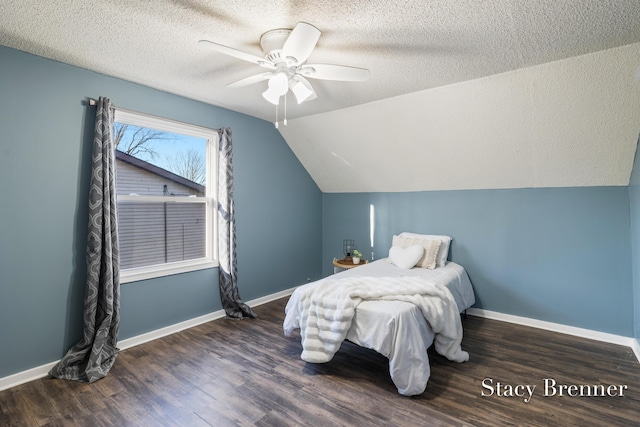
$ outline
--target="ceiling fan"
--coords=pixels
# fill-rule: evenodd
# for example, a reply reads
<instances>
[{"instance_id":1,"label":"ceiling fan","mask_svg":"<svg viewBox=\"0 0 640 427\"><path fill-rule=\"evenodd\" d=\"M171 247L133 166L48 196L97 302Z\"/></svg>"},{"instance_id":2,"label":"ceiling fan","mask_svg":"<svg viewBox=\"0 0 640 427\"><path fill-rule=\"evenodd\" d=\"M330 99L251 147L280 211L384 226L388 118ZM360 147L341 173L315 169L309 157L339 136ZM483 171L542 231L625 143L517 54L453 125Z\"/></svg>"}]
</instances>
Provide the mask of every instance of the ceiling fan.
<instances>
[{"instance_id":1,"label":"ceiling fan","mask_svg":"<svg viewBox=\"0 0 640 427\"><path fill-rule=\"evenodd\" d=\"M213 50L263 67L268 71L245 78L227 85L227 87L236 88L242 87L268 80L268 89L262 94L265 99L273 104L278 105L281 97L291 90L299 104L317 97L315 92L307 78L325 80L356 82L362 82L367 80L369 76L369 70L360 68L338 65L324 64L307 64L306 62L316 45L321 33L315 26L300 21L293 29L277 29L266 32L260 37L260 44L264 53L264 58L207 40L200 40L199 43L205 45Z\"/></svg>"}]
</instances>

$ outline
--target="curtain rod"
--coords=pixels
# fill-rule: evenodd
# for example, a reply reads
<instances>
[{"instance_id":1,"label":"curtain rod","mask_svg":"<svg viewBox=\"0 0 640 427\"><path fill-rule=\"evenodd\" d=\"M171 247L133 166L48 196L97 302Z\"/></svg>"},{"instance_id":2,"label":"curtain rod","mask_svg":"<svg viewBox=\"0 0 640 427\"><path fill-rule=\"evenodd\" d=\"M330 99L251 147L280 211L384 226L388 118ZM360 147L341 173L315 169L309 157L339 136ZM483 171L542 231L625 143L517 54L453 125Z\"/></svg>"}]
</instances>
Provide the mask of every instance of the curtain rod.
<instances>
[{"instance_id":1,"label":"curtain rod","mask_svg":"<svg viewBox=\"0 0 640 427\"><path fill-rule=\"evenodd\" d=\"M88 105L91 106L96 106L98 101L98 100L94 98L90 98L89 96L88 101Z\"/></svg>"}]
</instances>

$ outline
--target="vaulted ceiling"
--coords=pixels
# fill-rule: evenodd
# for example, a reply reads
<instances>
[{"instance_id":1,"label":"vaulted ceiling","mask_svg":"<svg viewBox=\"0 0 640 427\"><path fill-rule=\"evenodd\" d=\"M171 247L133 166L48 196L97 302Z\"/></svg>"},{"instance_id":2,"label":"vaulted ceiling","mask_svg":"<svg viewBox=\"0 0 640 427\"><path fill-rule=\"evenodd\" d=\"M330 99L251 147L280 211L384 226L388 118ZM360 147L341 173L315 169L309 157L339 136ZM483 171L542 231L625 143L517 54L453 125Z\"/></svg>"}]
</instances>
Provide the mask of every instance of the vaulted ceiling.
<instances>
[{"instance_id":1,"label":"vaulted ceiling","mask_svg":"<svg viewBox=\"0 0 640 427\"><path fill-rule=\"evenodd\" d=\"M259 36L274 28L293 28L298 21L310 22L323 32L308 62L350 65L370 69L370 80L360 83L312 80L318 98L298 105L291 99L287 107L288 126L280 126L280 132L323 191L408 191L476 188L504 188L627 184L640 128L640 3L636 0L491 0L474 2L442 0L374 1L269 1L157 0L150 2L123 0L4 0L0 6L0 44L272 121L276 108L261 97L266 81L234 90L226 84L262 71L257 65L212 51L196 42L203 38L262 57Z\"/></svg>"}]
</instances>

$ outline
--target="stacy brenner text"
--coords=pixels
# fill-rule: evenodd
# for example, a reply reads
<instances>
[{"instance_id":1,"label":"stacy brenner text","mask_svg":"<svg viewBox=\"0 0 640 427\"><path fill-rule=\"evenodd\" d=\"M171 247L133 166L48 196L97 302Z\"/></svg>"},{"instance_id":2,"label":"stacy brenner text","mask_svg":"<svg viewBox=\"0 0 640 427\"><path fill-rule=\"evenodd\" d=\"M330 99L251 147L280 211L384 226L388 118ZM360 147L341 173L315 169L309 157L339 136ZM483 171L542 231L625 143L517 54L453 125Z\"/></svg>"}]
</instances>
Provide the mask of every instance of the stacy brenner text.
<instances>
[{"instance_id":1,"label":"stacy brenner text","mask_svg":"<svg viewBox=\"0 0 640 427\"><path fill-rule=\"evenodd\" d=\"M624 392L628 389L627 385L608 385L598 384L594 385L576 384L558 384L556 380L551 378L544 378L543 383L542 397L566 396L575 397L596 397L600 396L619 397L624 397ZM505 397L517 397L522 398L525 403L529 403L534 395L537 385L533 384L510 384L497 381L492 378L485 378L482 382L482 387L481 396L486 397L490 396Z\"/></svg>"}]
</instances>

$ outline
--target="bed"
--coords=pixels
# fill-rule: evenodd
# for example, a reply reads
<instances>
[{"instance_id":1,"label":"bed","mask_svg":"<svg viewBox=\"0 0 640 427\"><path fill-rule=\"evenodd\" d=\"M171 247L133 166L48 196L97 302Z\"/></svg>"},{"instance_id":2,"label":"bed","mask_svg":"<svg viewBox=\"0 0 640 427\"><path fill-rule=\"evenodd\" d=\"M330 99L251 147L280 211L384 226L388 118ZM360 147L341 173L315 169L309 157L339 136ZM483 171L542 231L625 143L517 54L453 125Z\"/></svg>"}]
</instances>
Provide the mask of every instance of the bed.
<instances>
[{"instance_id":1,"label":"bed","mask_svg":"<svg viewBox=\"0 0 640 427\"><path fill-rule=\"evenodd\" d=\"M345 339L363 347L375 350L389 359L389 371L393 382L400 394L408 396L421 394L425 391L430 374L430 368L427 350L434 343L437 352L451 360L462 362L468 360L468 354L461 349L462 332L460 314L475 303L474 291L464 267L454 262L446 261L446 257L437 268L401 268L387 258L366 264L299 287L293 293L286 306L283 327L285 335L291 336L294 330L299 329L303 346L302 359L312 363L323 363L330 360ZM416 289L425 294L434 293L432 297L416 295ZM381 289L404 289L386 294ZM351 301L343 304L345 293ZM427 293L421 290L427 285ZM336 292L341 296L334 300Z\"/></svg>"}]
</instances>

